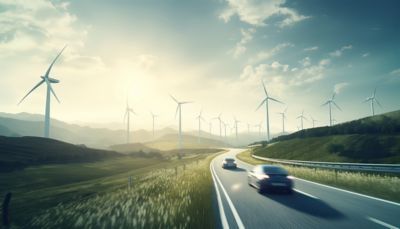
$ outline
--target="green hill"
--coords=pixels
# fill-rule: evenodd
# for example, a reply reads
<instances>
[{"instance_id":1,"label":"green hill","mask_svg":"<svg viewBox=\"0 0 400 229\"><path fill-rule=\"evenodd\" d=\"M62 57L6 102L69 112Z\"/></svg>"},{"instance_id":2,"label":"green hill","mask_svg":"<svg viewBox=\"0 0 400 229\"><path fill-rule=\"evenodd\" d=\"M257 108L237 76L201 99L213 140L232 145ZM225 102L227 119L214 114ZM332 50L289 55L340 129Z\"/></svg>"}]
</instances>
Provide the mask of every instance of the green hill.
<instances>
[{"instance_id":1,"label":"green hill","mask_svg":"<svg viewBox=\"0 0 400 229\"><path fill-rule=\"evenodd\" d=\"M352 121L330 127L321 127L299 131L288 135L280 136L271 140L269 145L265 142L261 142L263 146L254 149L255 155L263 156L272 158L298 160L338 162L388 163L400 163L400 111L396 111L384 114Z\"/></svg>"},{"instance_id":2,"label":"green hill","mask_svg":"<svg viewBox=\"0 0 400 229\"><path fill-rule=\"evenodd\" d=\"M56 140L37 137L8 137L0 136L0 171L8 171L34 165L38 165L56 163L87 162L99 160L114 157L121 156L121 154L115 152L95 149L88 148L83 145L74 145Z\"/></svg>"}]
</instances>

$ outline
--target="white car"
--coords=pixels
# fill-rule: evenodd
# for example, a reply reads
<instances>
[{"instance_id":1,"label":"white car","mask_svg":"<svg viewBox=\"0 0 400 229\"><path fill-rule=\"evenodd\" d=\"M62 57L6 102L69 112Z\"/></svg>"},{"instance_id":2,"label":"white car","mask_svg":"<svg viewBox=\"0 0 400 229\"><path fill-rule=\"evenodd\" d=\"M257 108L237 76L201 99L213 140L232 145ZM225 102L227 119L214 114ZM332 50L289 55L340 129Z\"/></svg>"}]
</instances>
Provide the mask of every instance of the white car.
<instances>
[{"instance_id":1,"label":"white car","mask_svg":"<svg viewBox=\"0 0 400 229\"><path fill-rule=\"evenodd\" d=\"M234 158L225 158L222 163L222 168L227 169L231 168L236 169L237 167L237 166L236 162Z\"/></svg>"}]
</instances>

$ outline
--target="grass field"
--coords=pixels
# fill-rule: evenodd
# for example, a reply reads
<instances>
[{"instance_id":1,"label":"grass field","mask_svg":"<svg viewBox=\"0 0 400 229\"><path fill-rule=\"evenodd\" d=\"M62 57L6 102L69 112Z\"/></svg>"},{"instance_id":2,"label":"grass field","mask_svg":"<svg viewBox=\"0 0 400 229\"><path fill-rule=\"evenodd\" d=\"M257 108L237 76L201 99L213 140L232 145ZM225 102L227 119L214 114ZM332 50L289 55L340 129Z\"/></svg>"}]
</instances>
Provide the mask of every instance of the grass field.
<instances>
[{"instance_id":1,"label":"grass field","mask_svg":"<svg viewBox=\"0 0 400 229\"><path fill-rule=\"evenodd\" d=\"M298 138L277 142L265 147L258 147L254 149L254 154L260 156L278 159L301 160L335 162L353 162L376 163L400 163L400 135L367 135L354 134L350 135L337 135L318 137Z\"/></svg>"},{"instance_id":2,"label":"grass field","mask_svg":"<svg viewBox=\"0 0 400 229\"><path fill-rule=\"evenodd\" d=\"M207 169L208 165L202 167L207 162L209 154L201 154L178 160L167 160L152 158L120 157L104 161L89 163L81 163L61 165L50 165L30 167L23 170L5 173L0 173L0 192L3 197L6 192L11 191L13 195L10 207L11 221L15 226L30 227L34 221L38 227L45 226L46 220L32 220L41 219L47 214L57 213L58 221L50 220L46 223L55 223L65 218L72 219L68 212L59 212L61 208L72 206L80 206L84 203L94 203L93 201L101 199L97 205L101 204L110 198L118 199L124 196L132 201L140 201L133 204L136 206L147 201L154 202L163 194L162 190L177 188L182 186L168 186L179 180L183 182L193 182L191 188L198 182L208 190L202 190L201 186L193 188L198 191L199 198L208 198L208 202L200 203L206 206L211 200L211 185L209 190L207 184L211 184L208 172L200 173L201 168ZM197 166L186 166L186 172L179 175L179 179L170 175L176 171L172 168L179 166L181 171L184 164L195 163L200 160L204 161ZM134 188L127 193L128 176L133 176ZM107 211L115 213L123 209L111 209L120 207L123 205L110 205ZM211 209L203 212L205 218L212 217ZM131 217L137 214L142 214L132 208ZM170 193L171 197L175 195L185 195L189 193L178 194ZM70 225L71 222L64 222L59 225ZM189 201L195 202L195 197ZM103 210L91 205L100 211ZM164 180L168 178L177 180ZM185 206L190 209L190 204ZM182 223L181 219L175 219Z\"/></svg>"},{"instance_id":3,"label":"grass field","mask_svg":"<svg viewBox=\"0 0 400 229\"><path fill-rule=\"evenodd\" d=\"M393 201L400 202L400 177L396 176L383 175L364 173L352 172L338 171L336 175L332 170L319 169L315 170L310 168L287 166L283 166L293 175L300 178L345 189ZM248 150L237 155L239 159L251 164L266 164L267 162L255 159L251 155L251 151Z\"/></svg>"}]
</instances>

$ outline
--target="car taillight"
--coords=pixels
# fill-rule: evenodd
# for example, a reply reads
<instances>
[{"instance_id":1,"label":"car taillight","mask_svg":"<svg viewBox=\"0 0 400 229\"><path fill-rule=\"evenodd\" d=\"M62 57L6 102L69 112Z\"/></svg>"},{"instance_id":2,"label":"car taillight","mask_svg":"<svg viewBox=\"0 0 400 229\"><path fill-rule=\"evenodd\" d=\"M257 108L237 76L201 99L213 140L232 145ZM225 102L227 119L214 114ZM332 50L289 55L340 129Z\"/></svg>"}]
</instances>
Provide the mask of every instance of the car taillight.
<instances>
[{"instance_id":1,"label":"car taillight","mask_svg":"<svg viewBox=\"0 0 400 229\"><path fill-rule=\"evenodd\" d=\"M294 179L294 177L292 176L287 176L288 179Z\"/></svg>"}]
</instances>

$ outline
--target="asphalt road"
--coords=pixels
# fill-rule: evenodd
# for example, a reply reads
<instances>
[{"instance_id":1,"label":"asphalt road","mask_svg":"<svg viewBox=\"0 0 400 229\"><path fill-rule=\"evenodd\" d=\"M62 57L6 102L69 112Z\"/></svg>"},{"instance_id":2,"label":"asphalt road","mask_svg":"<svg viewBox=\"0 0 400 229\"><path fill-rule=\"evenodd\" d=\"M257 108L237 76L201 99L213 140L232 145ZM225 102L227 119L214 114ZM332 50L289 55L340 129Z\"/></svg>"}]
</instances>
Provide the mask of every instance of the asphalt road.
<instances>
[{"instance_id":1,"label":"asphalt road","mask_svg":"<svg viewBox=\"0 0 400 229\"><path fill-rule=\"evenodd\" d=\"M282 194L259 194L255 188L251 187L247 184L247 170L250 170L253 166L237 159L238 169L234 170L226 170L221 167L223 159L228 156L236 157L234 156L243 149L230 149L230 151L215 158L210 165L210 169L213 175L214 185L216 188L217 197L222 228L325 228L400 228L400 204L353 193L296 178L295 181L295 191L292 195Z\"/></svg>"}]
</instances>

